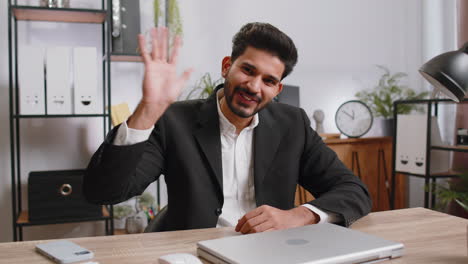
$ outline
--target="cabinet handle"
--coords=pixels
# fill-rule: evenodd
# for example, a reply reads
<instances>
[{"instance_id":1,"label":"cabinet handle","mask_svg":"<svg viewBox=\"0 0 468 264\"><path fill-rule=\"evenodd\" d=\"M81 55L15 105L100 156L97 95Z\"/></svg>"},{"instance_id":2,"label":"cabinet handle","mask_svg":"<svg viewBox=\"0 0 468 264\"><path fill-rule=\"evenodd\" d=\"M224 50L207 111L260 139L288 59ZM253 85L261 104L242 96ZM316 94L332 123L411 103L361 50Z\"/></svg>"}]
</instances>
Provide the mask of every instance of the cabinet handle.
<instances>
[{"instance_id":1,"label":"cabinet handle","mask_svg":"<svg viewBox=\"0 0 468 264\"><path fill-rule=\"evenodd\" d=\"M112 36L115 38L119 37L121 32L121 12L120 0L113 0L112 3Z\"/></svg>"},{"instance_id":2,"label":"cabinet handle","mask_svg":"<svg viewBox=\"0 0 468 264\"><path fill-rule=\"evenodd\" d=\"M67 196L71 194L72 192L72 186L69 184L63 184L59 189L59 193L63 196Z\"/></svg>"}]
</instances>

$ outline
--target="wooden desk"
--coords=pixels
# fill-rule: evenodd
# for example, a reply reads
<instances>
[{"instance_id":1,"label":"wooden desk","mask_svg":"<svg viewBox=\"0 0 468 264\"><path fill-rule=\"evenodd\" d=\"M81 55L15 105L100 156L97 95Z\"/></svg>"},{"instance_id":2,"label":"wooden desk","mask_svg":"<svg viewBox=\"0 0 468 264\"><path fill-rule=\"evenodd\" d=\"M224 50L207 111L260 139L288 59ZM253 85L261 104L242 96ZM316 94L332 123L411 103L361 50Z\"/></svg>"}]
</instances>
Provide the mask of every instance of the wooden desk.
<instances>
[{"instance_id":1,"label":"wooden desk","mask_svg":"<svg viewBox=\"0 0 468 264\"><path fill-rule=\"evenodd\" d=\"M404 243L406 248L404 256L384 263L468 263L467 250L467 230L468 220L421 208L414 208L372 213L353 224L352 228L388 239ZM94 260L101 264L110 263L156 263L157 258L161 255L170 253L185 252L196 254L196 242L200 240L211 239L239 234L234 232L232 228L213 228L196 230L116 236L79 238L71 240L93 251L96 256ZM30 241L24 242L0 243L0 263L52 263L34 251L34 245L41 241Z\"/></svg>"}]
</instances>

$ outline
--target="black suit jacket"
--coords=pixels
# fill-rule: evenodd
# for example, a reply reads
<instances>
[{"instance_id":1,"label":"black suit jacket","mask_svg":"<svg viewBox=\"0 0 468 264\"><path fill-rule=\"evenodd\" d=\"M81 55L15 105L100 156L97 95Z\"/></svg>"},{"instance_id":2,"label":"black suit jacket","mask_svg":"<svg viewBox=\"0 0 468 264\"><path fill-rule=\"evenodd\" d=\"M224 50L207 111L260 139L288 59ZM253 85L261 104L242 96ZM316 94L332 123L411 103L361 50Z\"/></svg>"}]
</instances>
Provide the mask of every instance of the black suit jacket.
<instances>
[{"instance_id":1,"label":"black suit jacket","mask_svg":"<svg viewBox=\"0 0 468 264\"><path fill-rule=\"evenodd\" d=\"M92 158L84 177L84 192L89 201L102 204L115 204L142 193L148 185L164 173L168 194L168 208L163 230L176 230L215 227L223 205L223 185L221 148L219 122L215 95L207 99L177 102L170 106L157 123L148 140L140 143L128 146L116 146L112 144L117 127L112 130ZM358 177L354 176L311 128L309 120L302 109L274 102L259 112L259 124L254 131L254 171L255 197L257 206L266 204L281 209L290 209L294 207L296 184L300 184L317 198L309 203L314 206L341 215L344 220L343 225L347 226L370 211L371 203L367 189Z\"/></svg>"}]
</instances>

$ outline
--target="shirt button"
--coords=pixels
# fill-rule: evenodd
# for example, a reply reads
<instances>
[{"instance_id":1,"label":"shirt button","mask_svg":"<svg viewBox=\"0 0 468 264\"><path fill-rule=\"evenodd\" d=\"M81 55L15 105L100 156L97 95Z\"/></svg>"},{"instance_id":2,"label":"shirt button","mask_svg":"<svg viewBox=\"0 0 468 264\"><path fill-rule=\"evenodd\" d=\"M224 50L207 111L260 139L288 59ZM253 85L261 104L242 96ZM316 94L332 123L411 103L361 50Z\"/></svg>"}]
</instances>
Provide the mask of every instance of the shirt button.
<instances>
[{"instance_id":1,"label":"shirt button","mask_svg":"<svg viewBox=\"0 0 468 264\"><path fill-rule=\"evenodd\" d=\"M222 209L221 208L217 208L216 210L215 208L215 215L217 216L221 215L222 211Z\"/></svg>"}]
</instances>

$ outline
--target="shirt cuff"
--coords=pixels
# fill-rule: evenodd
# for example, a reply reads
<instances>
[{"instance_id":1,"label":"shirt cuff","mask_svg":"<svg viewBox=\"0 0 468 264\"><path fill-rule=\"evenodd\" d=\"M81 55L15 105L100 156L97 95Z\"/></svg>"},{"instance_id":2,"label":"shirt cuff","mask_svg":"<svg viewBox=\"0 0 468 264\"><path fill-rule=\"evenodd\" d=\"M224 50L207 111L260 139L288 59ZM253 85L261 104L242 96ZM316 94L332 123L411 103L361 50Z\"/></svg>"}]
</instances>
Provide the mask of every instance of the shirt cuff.
<instances>
[{"instance_id":1,"label":"shirt cuff","mask_svg":"<svg viewBox=\"0 0 468 264\"><path fill-rule=\"evenodd\" d=\"M339 216L340 215L330 212L326 212L322 210L321 210L314 206L309 204L305 204L301 205L307 208L318 215L320 219L318 223L316 224L327 223L338 223L344 220Z\"/></svg>"},{"instance_id":2,"label":"shirt cuff","mask_svg":"<svg viewBox=\"0 0 468 264\"><path fill-rule=\"evenodd\" d=\"M118 129L113 142L113 145L122 146L131 145L145 141L148 139L154 127L154 126L148 129L141 130L137 129L133 129L128 127L126 121L122 123Z\"/></svg>"},{"instance_id":3,"label":"shirt cuff","mask_svg":"<svg viewBox=\"0 0 468 264\"><path fill-rule=\"evenodd\" d=\"M327 223L328 221L328 214L321 210L316 207L309 204L303 204L302 206L306 207L307 208L319 216L319 222L316 224Z\"/></svg>"},{"instance_id":4,"label":"shirt cuff","mask_svg":"<svg viewBox=\"0 0 468 264\"><path fill-rule=\"evenodd\" d=\"M312 205L308 204L301 205L307 208L318 215L320 219L318 223L316 224L325 223L339 223L344 221L343 217L340 215L332 212L326 211L322 209L322 210Z\"/></svg>"}]
</instances>

